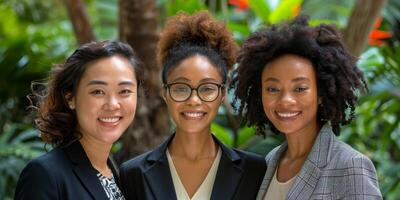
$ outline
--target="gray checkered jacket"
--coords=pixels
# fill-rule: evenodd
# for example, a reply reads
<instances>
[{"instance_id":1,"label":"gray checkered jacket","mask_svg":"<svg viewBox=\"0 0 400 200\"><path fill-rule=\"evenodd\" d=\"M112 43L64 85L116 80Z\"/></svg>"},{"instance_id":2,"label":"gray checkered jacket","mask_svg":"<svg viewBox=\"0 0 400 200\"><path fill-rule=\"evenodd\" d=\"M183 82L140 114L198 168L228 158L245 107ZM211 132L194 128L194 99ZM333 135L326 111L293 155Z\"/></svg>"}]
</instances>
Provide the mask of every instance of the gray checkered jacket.
<instances>
[{"instance_id":1,"label":"gray checkered jacket","mask_svg":"<svg viewBox=\"0 0 400 200\"><path fill-rule=\"evenodd\" d=\"M383 199L379 189L376 171L371 160L348 145L338 140L327 122L322 128L313 146L311 151L296 178L287 196L286 200L331 199L361 199L365 200L374 199ZM283 144L275 148L266 156L267 170L257 196L257 200L262 200L264 197L282 154L287 148L287 142L284 142Z\"/></svg>"}]
</instances>

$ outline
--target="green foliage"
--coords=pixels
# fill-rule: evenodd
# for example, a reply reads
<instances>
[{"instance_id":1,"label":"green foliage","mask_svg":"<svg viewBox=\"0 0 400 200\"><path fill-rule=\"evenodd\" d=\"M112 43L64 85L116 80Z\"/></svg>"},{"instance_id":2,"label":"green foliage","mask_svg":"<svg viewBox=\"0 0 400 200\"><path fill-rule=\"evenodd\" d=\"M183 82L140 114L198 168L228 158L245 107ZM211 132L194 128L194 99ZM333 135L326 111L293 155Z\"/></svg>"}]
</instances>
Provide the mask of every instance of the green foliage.
<instances>
[{"instance_id":1,"label":"green foliage","mask_svg":"<svg viewBox=\"0 0 400 200\"><path fill-rule=\"evenodd\" d=\"M118 28L116 27L118 23L118 0L96 0L87 4L88 13L90 20L90 22L94 30L94 34L96 35L97 40L116 39L118 38Z\"/></svg>"},{"instance_id":2,"label":"green foliage","mask_svg":"<svg viewBox=\"0 0 400 200\"><path fill-rule=\"evenodd\" d=\"M282 0L273 12L272 11L268 19L268 22L272 24L279 23L279 22L292 19L296 14L296 9L300 9L300 8L302 1L303 0Z\"/></svg>"},{"instance_id":3,"label":"green foliage","mask_svg":"<svg viewBox=\"0 0 400 200\"><path fill-rule=\"evenodd\" d=\"M29 102L26 96L31 93L30 89L31 81L40 80L46 77L51 66L54 63L60 62L75 43L70 25L70 23L65 16L65 12L61 9L59 4L50 0L35 1L25 0L7 0L0 4L0 26L0 142L0 197L3 199L12 199L14 194L15 185L21 171L28 161L44 152L44 144L37 138L38 132L30 125L32 121L27 109Z\"/></svg>"},{"instance_id":4,"label":"green foliage","mask_svg":"<svg viewBox=\"0 0 400 200\"><path fill-rule=\"evenodd\" d=\"M0 44L0 196L5 199L12 199L13 192L18 175L27 161L43 153L43 143L38 140L36 131L29 126L31 120L26 110L28 103L25 96L30 93L30 81L44 79L52 64L60 62L77 45L62 1L44 0L37 1L25 0L3 0L0 7ZM370 48L361 56L359 63L367 77L371 92L362 97L357 110L357 116L353 124L343 129L341 139L371 158L377 169L381 189L385 199L394 200L400 196L400 92L400 49L397 38L393 38L388 47ZM310 15L312 25L323 23L336 23L340 28L344 28L351 11L354 1L341 0L333 1L309 0L283 0L279 1L257 0L249 0L249 10L238 11L232 6L218 6L213 9L217 18L225 21L239 44L261 25L267 25L289 19L297 14L297 10L301 5L301 12ZM222 109L212 127L212 132L227 145L255 152L265 156L270 150L281 143L284 138L267 132L266 139L255 135L255 128L242 126L235 131L225 118L226 110ZM87 5L90 19L97 38L101 39L117 38L118 0L88 0ZM161 25L167 17L174 15L180 11L192 12L207 9L207 3L227 3L222 0L209 1L195 0L156 0L161 11ZM383 28L397 27L400 14L400 3L394 0L390 0L383 13L384 19ZM122 144L118 143L113 146L113 151L118 150Z\"/></svg>"},{"instance_id":5,"label":"green foliage","mask_svg":"<svg viewBox=\"0 0 400 200\"><path fill-rule=\"evenodd\" d=\"M0 18L5 19L0 22L0 67L1 71L0 76L0 129L7 123L14 121L27 122L25 109L29 103L25 96L30 93L30 87L31 81L42 79L46 76L52 64L58 60L61 60L69 49L73 40L72 35L67 33L71 31L68 21L46 21L42 23L37 23L37 19L49 18L43 17L29 19L26 12L21 13L13 8L18 6L21 2L8 1L4 4L0 4ZM41 12L46 12L42 8Z\"/></svg>"},{"instance_id":6,"label":"green foliage","mask_svg":"<svg viewBox=\"0 0 400 200\"><path fill-rule=\"evenodd\" d=\"M173 1L168 1L166 4L168 16L170 16L174 15L180 11L184 11L183 10L186 12L191 13L201 10L206 10L207 8L201 1L195 0L171 0Z\"/></svg>"},{"instance_id":7,"label":"green foliage","mask_svg":"<svg viewBox=\"0 0 400 200\"><path fill-rule=\"evenodd\" d=\"M21 124L7 124L4 129L0 134L0 196L6 199L12 199L17 181L20 173L28 161L44 153L44 143L38 140L38 131L34 129L27 125Z\"/></svg>"},{"instance_id":8,"label":"green foliage","mask_svg":"<svg viewBox=\"0 0 400 200\"><path fill-rule=\"evenodd\" d=\"M361 98L360 104L357 109L357 116L355 120L343 133L341 137L348 143L371 158L375 164L377 171L381 190L387 199L392 200L398 199L400 195L400 135L400 45L396 43L393 47L371 48L362 55L359 63L366 74L368 82L370 86L370 92Z\"/></svg>"},{"instance_id":9,"label":"green foliage","mask_svg":"<svg viewBox=\"0 0 400 200\"><path fill-rule=\"evenodd\" d=\"M266 1L262 0L249 0L249 6L254 12L258 18L265 22L269 22L271 14L271 9L269 5Z\"/></svg>"}]
</instances>

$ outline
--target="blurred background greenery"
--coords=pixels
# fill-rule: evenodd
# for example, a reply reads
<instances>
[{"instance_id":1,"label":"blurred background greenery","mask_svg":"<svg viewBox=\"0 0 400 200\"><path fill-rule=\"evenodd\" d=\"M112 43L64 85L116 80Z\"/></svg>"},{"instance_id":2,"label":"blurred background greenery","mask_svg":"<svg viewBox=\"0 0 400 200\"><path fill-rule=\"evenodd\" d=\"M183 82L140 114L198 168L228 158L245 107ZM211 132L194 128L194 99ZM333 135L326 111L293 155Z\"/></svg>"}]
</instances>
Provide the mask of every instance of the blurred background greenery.
<instances>
[{"instance_id":1,"label":"blurred background greenery","mask_svg":"<svg viewBox=\"0 0 400 200\"><path fill-rule=\"evenodd\" d=\"M17 179L21 170L29 160L51 149L50 145L45 146L38 137L38 132L32 125L33 116L28 108L30 102L26 97L30 92L31 82L46 79L52 64L59 63L81 43L92 40L117 39L130 43L145 61L149 78L146 84L149 92L141 96L142 100L138 114L132 127L124 135L114 148L115 159L120 162L152 148L163 140L170 133L164 131L166 126L171 127L165 107L159 97L159 67L154 63L155 47L157 36L167 18L181 11L192 12L208 9L220 20L224 20L239 44L252 32L262 25L267 25L292 18L301 13L309 15L312 24L335 23L343 31L344 39L351 52L359 58L359 65L364 72L371 91L362 97L357 110L357 117L351 125L344 127L340 138L372 159L377 169L381 190L386 200L400 200L400 33L400 2L395 0L380 1L368 0L339 0L333 1L309 0L124 0L0 0L0 69L0 198L12 199ZM273 136L269 133L263 138L254 134L254 128L243 126L227 101L221 108L212 128L213 133L227 145L265 155L284 139L279 136ZM370 8L367 13L360 13L359 7Z\"/></svg>"}]
</instances>

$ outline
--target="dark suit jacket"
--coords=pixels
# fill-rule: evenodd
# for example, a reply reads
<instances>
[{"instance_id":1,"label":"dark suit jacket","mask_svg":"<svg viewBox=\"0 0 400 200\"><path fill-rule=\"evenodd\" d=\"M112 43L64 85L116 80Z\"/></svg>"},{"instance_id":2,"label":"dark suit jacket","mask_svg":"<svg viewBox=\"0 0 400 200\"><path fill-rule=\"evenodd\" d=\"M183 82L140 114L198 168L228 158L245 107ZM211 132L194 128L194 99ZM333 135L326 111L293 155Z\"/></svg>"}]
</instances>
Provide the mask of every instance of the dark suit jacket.
<instances>
[{"instance_id":1,"label":"dark suit jacket","mask_svg":"<svg viewBox=\"0 0 400 200\"><path fill-rule=\"evenodd\" d=\"M62 199L81 200L91 199L102 200L106 200L107 196L97 176L97 171L92 166L86 154L79 141L76 141L64 148L57 147L45 154L29 162L22 172L18 181L16 189L15 198L17 200L23 199L36 200L58 200ZM112 170L116 181L118 184L118 173L109 160L108 164Z\"/></svg>"},{"instance_id":2,"label":"dark suit jacket","mask_svg":"<svg viewBox=\"0 0 400 200\"><path fill-rule=\"evenodd\" d=\"M125 196L129 200L137 199L144 200L150 200L154 199L161 200L172 200L177 199L170 171L166 154L166 150L174 135L172 135L168 140L154 150L141 155L122 164L120 168L120 174L122 190ZM212 192L211 199L220 200L227 200L232 199L239 200L248 200L255 199L266 170L266 164L264 159L260 156L242 151L229 148L224 145L214 137L214 139L221 148L222 154Z\"/></svg>"}]
</instances>

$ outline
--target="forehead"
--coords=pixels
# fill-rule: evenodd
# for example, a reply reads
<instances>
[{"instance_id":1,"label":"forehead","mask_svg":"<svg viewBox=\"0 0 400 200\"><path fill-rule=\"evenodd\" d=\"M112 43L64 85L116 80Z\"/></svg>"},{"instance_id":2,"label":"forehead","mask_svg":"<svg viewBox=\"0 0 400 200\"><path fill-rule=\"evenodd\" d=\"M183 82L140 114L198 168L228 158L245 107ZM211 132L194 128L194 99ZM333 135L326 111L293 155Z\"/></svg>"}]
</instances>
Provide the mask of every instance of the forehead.
<instances>
[{"instance_id":1,"label":"forehead","mask_svg":"<svg viewBox=\"0 0 400 200\"><path fill-rule=\"evenodd\" d=\"M91 62L87 64L86 69L82 77L82 80L87 80L98 79L112 81L118 81L122 79L135 79L135 73L133 67L129 61L125 57L116 55L114 56L101 58Z\"/></svg>"},{"instance_id":2,"label":"forehead","mask_svg":"<svg viewBox=\"0 0 400 200\"><path fill-rule=\"evenodd\" d=\"M265 65L262 74L262 80L269 77L273 77L281 79L290 79L294 78L299 77L315 78L315 71L312 63L309 59L299 56L290 54L286 54L276 58Z\"/></svg>"},{"instance_id":3,"label":"forehead","mask_svg":"<svg viewBox=\"0 0 400 200\"><path fill-rule=\"evenodd\" d=\"M182 62L170 71L167 76L167 82L173 81L177 79L187 80L187 82L197 83L204 79L213 79L216 81L222 81L221 75L216 66L209 61L205 56L195 55L182 60Z\"/></svg>"}]
</instances>

